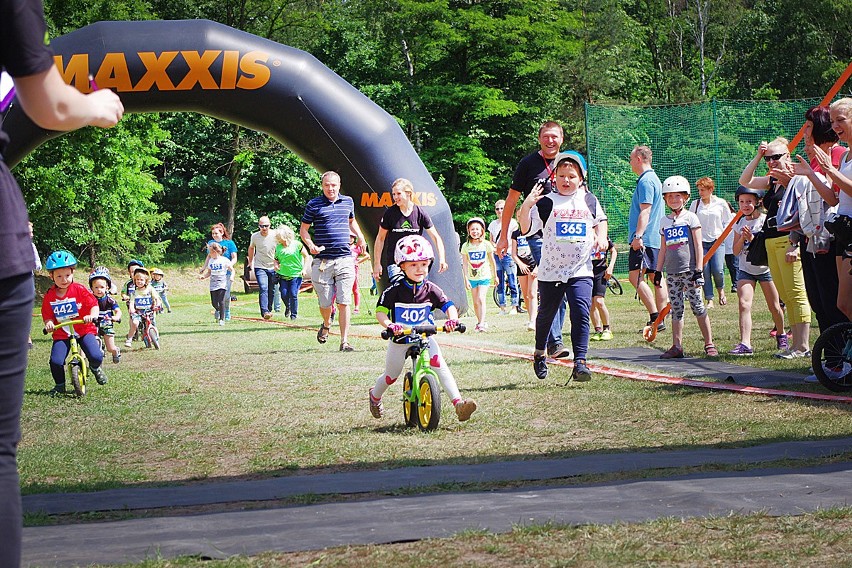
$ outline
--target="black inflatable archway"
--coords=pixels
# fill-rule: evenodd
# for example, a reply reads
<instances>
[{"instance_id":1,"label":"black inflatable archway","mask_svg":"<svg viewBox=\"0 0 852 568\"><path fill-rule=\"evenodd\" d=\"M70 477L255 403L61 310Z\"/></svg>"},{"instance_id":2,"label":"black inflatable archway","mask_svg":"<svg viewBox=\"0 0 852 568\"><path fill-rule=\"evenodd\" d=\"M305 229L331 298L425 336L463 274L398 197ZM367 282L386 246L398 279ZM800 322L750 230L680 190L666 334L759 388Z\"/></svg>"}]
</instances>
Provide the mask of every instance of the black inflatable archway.
<instances>
[{"instance_id":1,"label":"black inflatable archway","mask_svg":"<svg viewBox=\"0 0 852 568\"><path fill-rule=\"evenodd\" d=\"M428 211L444 241L450 269L442 275L433 270L431 278L442 287L463 312L467 306L458 239L454 229L449 206L394 118L309 54L208 20L172 21L100 22L52 40L57 64L66 81L85 93L90 91L88 76L93 75L99 88L109 88L119 93L128 112L179 111L199 112L270 134L319 171L336 170L342 175L342 191L355 200L357 218L370 243L374 240L382 212L390 203L390 184L400 176L412 180L420 204ZM11 140L4 157L13 166L36 147L61 133L45 131L34 125L15 104L3 122Z\"/></svg>"}]
</instances>

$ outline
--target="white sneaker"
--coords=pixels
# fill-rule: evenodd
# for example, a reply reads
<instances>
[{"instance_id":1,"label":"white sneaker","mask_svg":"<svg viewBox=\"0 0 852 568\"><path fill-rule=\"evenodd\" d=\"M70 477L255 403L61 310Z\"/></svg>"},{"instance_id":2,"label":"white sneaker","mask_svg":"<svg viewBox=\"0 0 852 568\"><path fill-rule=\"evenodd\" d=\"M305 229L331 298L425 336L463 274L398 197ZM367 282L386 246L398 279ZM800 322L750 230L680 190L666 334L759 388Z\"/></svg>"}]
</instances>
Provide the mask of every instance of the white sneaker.
<instances>
[{"instance_id":1,"label":"white sneaker","mask_svg":"<svg viewBox=\"0 0 852 568\"><path fill-rule=\"evenodd\" d=\"M518 313L518 311L517 306L512 306L509 311L509 315L517 315Z\"/></svg>"},{"instance_id":2,"label":"white sneaker","mask_svg":"<svg viewBox=\"0 0 852 568\"><path fill-rule=\"evenodd\" d=\"M499 314L500 315L502 316L507 315L509 314L509 310L506 310L508 309L504 307L500 307Z\"/></svg>"},{"instance_id":3,"label":"white sneaker","mask_svg":"<svg viewBox=\"0 0 852 568\"><path fill-rule=\"evenodd\" d=\"M124 346L127 348L131 348L132 346L132 338L127 338L125 342L124 341Z\"/></svg>"},{"instance_id":4,"label":"white sneaker","mask_svg":"<svg viewBox=\"0 0 852 568\"><path fill-rule=\"evenodd\" d=\"M531 321L527 324L527 330L530 331L535 331L535 323Z\"/></svg>"}]
</instances>

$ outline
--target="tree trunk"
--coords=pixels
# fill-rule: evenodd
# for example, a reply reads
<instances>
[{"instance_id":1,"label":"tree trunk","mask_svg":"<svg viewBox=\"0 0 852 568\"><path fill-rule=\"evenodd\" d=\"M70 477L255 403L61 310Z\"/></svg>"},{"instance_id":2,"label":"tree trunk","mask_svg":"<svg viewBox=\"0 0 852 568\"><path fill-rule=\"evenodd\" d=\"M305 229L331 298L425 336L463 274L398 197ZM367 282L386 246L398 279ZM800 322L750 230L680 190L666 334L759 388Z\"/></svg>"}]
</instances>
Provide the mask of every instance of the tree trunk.
<instances>
[{"instance_id":1,"label":"tree trunk","mask_svg":"<svg viewBox=\"0 0 852 568\"><path fill-rule=\"evenodd\" d=\"M228 207L226 227L229 235L233 235L235 220L235 213L239 179L242 167L237 161L232 160L228 169L228 175L230 182L230 193L228 203ZM240 152L240 140L241 128L238 124L233 124L234 132L233 153L236 158Z\"/></svg>"}]
</instances>

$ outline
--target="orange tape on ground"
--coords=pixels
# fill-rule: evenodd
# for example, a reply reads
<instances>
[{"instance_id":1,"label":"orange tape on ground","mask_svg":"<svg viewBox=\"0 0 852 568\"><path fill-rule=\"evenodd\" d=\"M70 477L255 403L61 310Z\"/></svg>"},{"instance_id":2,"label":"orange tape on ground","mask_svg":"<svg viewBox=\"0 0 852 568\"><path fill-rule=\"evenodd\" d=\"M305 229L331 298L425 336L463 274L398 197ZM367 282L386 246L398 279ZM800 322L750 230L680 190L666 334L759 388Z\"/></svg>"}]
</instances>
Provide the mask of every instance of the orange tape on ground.
<instances>
[{"instance_id":1,"label":"orange tape on ground","mask_svg":"<svg viewBox=\"0 0 852 568\"><path fill-rule=\"evenodd\" d=\"M796 398L852 404L852 396L834 395L755 387L728 383L683 378L651 372L632 370L602 365L588 364L589 369L594 372L632 380L731 392L741 394L745 394ZM442 347L449 347L474 351L518 359L533 360L533 355L491 348L449 343L442 343ZM234 317L233 319L279 325L295 329L301 329L312 330L312 327L274 320L263 320L262 318ZM573 362L555 359L550 359L548 364L572 368ZM351 336L366 339L381 339L376 335L350 334Z\"/></svg>"}]
</instances>

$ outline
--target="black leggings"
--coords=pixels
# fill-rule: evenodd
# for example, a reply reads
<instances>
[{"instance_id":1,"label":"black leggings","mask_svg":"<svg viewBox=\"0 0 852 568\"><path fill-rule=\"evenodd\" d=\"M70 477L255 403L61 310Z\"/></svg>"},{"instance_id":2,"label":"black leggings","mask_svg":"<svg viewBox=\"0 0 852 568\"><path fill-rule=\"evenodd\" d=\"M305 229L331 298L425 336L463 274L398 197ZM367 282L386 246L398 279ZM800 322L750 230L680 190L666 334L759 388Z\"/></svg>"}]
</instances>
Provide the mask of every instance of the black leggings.
<instances>
[{"instance_id":1,"label":"black leggings","mask_svg":"<svg viewBox=\"0 0 852 568\"><path fill-rule=\"evenodd\" d=\"M34 294L33 277L31 272L23 275L0 279L0 328L3 332L0 336L0 358L4 363L0 368L0 533L3 543L0 547L0 566L20 566L22 521L19 478L16 459L17 447L20 436L20 420L28 353L27 345L31 326Z\"/></svg>"},{"instance_id":2,"label":"black leggings","mask_svg":"<svg viewBox=\"0 0 852 568\"><path fill-rule=\"evenodd\" d=\"M216 290L210 290L210 296L212 305L216 311L217 315L220 320L224 320L225 316L225 312L224 303L227 290L225 289L218 289Z\"/></svg>"}]
</instances>

